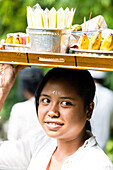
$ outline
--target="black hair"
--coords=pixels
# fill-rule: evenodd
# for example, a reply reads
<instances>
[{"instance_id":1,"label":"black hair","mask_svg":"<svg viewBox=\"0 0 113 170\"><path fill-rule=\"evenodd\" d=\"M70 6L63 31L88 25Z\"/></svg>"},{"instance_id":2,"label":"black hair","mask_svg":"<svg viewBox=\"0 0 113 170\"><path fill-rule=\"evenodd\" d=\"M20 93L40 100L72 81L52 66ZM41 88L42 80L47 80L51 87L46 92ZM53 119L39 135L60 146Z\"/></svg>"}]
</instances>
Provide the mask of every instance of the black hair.
<instances>
[{"instance_id":1,"label":"black hair","mask_svg":"<svg viewBox=\"0 0 113 170\"><path fill-rule=\"evenodd\" d=\"M104 79L98 79L94 78L94 80L98 83L103 85L104 81Z\"/></svg>"},{"instance_id":2,"label":"black hair","mask_svg":"<svg viewBox=\"0 0 113 170\"><path fill-rule=\"evenodd\" d=\"M38 85L42 79L43 77L43 73L41 69L36 67L32 67L30 68L26 68L21 71L19 75L19 78L20 82L19 80L20 85L19 88L20 86L22 93L25 89L26 90L32 94L34 95Z\"/></svg>"},{"instance_id":3,"label":"black hair","mask_svg":"<svg viewBox=\"0 0 113 170\"><path fill-rule=\"evenodd\" d=\"M37 90L36 91L35 95L36 109L38 112L39 99L41 92L43 88L47 82L49 80L53 78L57 80L59 78L64 78L68 79L68 81L74 85L78 94L79 95L83 98L84 102L84 107L87 108L91 102L93 102L94 97L95 93L95 84L93 79L89 71L85 70L72 69L58 68L53 68L48 72L42 80ZM89 130L91 130L90 124L87 120L86 127Z\"/></svg>"}]
</instances>

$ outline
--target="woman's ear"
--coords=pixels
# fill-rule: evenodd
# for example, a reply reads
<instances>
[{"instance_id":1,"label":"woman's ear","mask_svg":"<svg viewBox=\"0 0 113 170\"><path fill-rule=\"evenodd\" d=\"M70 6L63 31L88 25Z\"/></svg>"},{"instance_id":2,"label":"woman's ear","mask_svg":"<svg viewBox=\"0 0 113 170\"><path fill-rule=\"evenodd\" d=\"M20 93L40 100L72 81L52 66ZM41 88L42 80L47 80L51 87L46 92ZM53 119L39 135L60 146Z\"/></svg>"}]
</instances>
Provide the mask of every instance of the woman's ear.
<instances>
[{"instance_id":1,"label":"woman's ear","mask_svg":"<svg viewBox=\"0 0 113 170\"><path fill-rule=\"evenodd\" d=\"M87 117L88 122L91 118L94 107L94 102L91 102L89 105L89 106L86 111Z\"/></svg>"}]
</instances>

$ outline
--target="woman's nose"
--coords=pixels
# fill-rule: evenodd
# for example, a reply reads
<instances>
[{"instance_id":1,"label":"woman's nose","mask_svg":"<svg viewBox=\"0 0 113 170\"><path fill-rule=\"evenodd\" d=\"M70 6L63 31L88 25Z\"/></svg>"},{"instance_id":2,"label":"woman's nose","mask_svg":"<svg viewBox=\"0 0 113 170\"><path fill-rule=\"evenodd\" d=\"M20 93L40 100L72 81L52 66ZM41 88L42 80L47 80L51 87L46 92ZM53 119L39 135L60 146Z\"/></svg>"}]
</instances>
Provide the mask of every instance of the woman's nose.
<instances>
[{"instance_id":1,"label":"woman's nose","mask_svg":"<svg viewBox=\"0 0 113 170\"><path fill-rule=\"evenodd\" d=\"M56 101L52 101L54 102L51 102L51 106L48 112L48 116L52 118L58 118L60 116L59 111L59 105Z\"/></svg>"},{"instance_id":2,"label":"woman's nose","mask_svg":"<svg viewBox=\"0 0 113 170\"><path fill-rule=\"evenodd\" d=\"M48 114L49 117L54 118L58 118L60 115L58 111L53 112L55 111L49 111Z\"/></svg>"}]
</instances>

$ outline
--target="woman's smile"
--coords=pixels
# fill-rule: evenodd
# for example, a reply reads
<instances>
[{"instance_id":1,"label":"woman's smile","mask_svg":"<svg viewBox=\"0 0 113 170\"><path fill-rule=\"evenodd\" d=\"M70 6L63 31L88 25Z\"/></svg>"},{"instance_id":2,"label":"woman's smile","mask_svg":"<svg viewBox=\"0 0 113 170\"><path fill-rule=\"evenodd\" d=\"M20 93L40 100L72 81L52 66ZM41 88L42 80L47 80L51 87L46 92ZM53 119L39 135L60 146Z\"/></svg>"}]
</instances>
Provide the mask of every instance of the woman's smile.
<instances>
[{"instance_id":1,"label":"woman's smile","mask_svg":"<svg viewBox=\"0 0 113 170\"><path fill-rule=\"evenodd\" d=\"M51 122L45 122L46 127L51 130L55 131L62 127L63 125L64 124L54 121L56 122L52 121L49 121Z\"/></svg>"}]
</instances>

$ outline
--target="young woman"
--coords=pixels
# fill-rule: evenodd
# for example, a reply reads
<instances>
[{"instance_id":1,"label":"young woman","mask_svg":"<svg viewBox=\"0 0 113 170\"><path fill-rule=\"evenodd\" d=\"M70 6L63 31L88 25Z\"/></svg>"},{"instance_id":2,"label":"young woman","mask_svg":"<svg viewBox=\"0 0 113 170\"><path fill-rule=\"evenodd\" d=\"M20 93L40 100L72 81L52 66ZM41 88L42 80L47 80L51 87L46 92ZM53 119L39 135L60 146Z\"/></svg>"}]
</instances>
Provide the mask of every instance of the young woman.
<instances>
[{"instance_id":1,"label":"young woman","mask_svg":"<svg viewBox=\"0 0 113 170\"><path fill-rule=\"evenodd\" d=\"M82 70L76 70L55 68L48 72L42 81L36 92L36 108L39 120L46 133L48 136L41 134L28 139L22 139L16 142L6 142L1 145L0 150L0 169L5 170L26 170L24 169L31 170L76 170L112 170L113 168L111 161L99 147L95 139L92 135L90 131L89 121L91 117L93 111L94 105L93 100L95 92L95 85L93 79L88 71Z\"/></svg>"}]
</instances>

